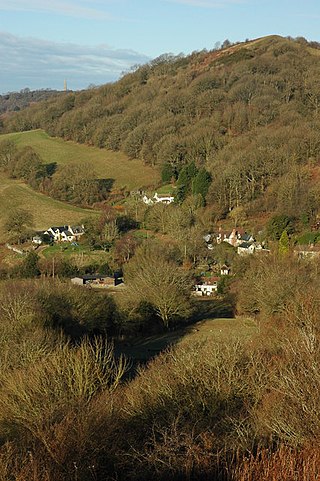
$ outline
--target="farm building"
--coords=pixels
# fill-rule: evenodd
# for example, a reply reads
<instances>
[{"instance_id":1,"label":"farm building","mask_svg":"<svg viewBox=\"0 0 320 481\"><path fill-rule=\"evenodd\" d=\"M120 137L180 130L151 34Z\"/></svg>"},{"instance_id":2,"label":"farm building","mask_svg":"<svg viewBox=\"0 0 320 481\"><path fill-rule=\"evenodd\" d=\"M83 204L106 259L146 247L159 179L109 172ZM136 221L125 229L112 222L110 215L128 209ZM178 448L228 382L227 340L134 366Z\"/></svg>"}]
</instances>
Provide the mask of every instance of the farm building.
<instances>
[{"instance_id":1,"label":"farm building","mask_svg":"<svg viewBox=\"0 0 320 481\"><path fill-rule=\"evenodd\" d=\"M121 279L115 276L100 275L96 274L97 275L88 275L78 276L71 278L72 284L77 285L89 287L97 287L102 288L113 287L118 285L122 283Z\"/></svg>"}]
</instances>

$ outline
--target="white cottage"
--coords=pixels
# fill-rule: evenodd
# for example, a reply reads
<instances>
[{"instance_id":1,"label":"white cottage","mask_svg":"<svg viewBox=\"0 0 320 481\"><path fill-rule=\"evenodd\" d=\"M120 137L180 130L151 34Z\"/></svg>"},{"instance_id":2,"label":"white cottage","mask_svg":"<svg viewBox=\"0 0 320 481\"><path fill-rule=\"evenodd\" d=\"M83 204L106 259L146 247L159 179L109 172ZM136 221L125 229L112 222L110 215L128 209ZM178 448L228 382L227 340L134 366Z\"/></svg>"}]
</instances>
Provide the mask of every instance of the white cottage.
<instances>
[{"instance_id":1,"label":"white cottage","mask_svg":"<svg viewBox=\"0 0 320 481\"><path fill-rule=\"evenodd\" d=\"M217 293L219 277L209 277L211 278L202 277L199 282L199 283L194 286L194 292L196 296L212 296L216 291Z\"/></svg>"},{"instance_id":2,"label":"white cottage","mask_svg":"<svg viewBox=\"0 0 320 481\"><path fill-rule=\"evenodd\" d=\"M173 202L174 202L174 196L170 194L159 194L156 192L153 198L156 203L160 202L165 204L169 204Z\"/></svg>"},{"instance_id":3,"label":"white cottage","mask_svg":"<svg viewBox=\"0 0 320 481\"><path fill-rule=\"evenodd\" d=\"M84 226L74 226L67 225L61 226L56 227L56 226L51 227L44 232L44 234L49 236L56 242L69 242L78 241L84 233Z\"/></svg>"}]
</instances>

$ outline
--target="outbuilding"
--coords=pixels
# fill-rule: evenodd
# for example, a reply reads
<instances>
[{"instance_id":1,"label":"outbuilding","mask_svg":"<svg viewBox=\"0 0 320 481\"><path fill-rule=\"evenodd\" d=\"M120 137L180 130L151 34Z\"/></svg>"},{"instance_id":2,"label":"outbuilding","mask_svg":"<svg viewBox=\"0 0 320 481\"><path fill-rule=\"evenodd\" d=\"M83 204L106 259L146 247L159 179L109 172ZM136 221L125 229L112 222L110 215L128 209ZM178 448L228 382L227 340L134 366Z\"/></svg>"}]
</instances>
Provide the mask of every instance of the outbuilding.
<instances>
[{"instance_id":1,"label":"outbuilding","mask_svg":"<svg viewBox=\"0 0 320 481\"><path fill-rule=\"evenodd\" d=\"M71 280L72 284L77 285L89 287L98 287L102 288L111 287L115 286L121 283L120 279L114 276L98 275L91 275L87 274L89 275L78 276L71 278Z\"/></svg>"}]
</instances>

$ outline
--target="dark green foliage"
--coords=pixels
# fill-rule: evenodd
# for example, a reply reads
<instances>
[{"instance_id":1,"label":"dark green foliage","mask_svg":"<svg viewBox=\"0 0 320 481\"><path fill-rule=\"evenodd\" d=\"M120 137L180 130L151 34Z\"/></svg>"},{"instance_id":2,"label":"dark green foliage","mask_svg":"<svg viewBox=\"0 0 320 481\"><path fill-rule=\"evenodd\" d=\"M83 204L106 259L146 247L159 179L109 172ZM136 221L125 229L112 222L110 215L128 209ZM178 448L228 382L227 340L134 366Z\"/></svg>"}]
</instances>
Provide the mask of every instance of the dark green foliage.
<instances>
[{"instance_id":1,"label":"dark green foliage","mask_svg":"<svg viewBox=\"0 0 320 481\"><path fill-rule=\"evenodd\" d=\"M297 244L302 245L307 245L314 244L320 240L320 236L318 232L305 232L296 239Z\"/></svg>"},{"instance_id":2,"label":"dark green foliage","mask_svg":"<svg viewBox=\"0 0 320 481\"><path fill-rule=\"evenodd\" d=\"M127 233L131 230L138 228L139 224L138 222L131 217L126 215L120 215L116 220L116 224L119 230L119 232L123 233Z\"/></svg>"},{"instance_id":3,"label":"dark green foliage","mask_svg":"<svg viewBox=\"0 0 320 481\"><path fill-rule=\"evenodd\" d=\"M78 269L70 260L66 259L61 259L57 264L55 268L55 274L61 277L68 278L78 274Z\"/></svg>"},{"instance_id":4,"label":"dark green foliage","mask_svg":"<svg viewBox=\"0 0 320 481\"><path fill-rule=\"evenodd\" d=\"M95 269L95 272L100 272L98 273L111 276L114 274L113 270L107 262L105 262L101 264Z\"/></svg>"},{"instance_id":5,"label":"dark green foliage","mask_svg":"<svg viewBox=\"0 0 320 481\"><path fill-rule=\"evenodd\" d=\"M168 163L164 163L162 167L161 175L161 179L163 183L169 183L176 175L175 169L174 169L172 165Z\"/></svg>"},{"instance_id":6,"label":"dark green foliage","mask_svg":"<svg viewBox=\"0 0 320 481\"><path fill-rule=\"evenodd\" d=\"M179 203L177 204L182 204L182 202L186 199L187 195L187 190L185 186L186 185L180 185L177 189L175 198L175 202Z\"/></svg>"},{"instance_id":7,"label":"dark green foliage","mask_svg":"<svg viewBox=\"0 0 320 481\"><path fill-rule=\"evenodd\" d=\"M180 172L178 178L177 182L177 186L181 187L182 186L188 187L188 184L190 184L190 178L188 178L187 167L183 167Z\"/></svg>"},{"instance_id":8,"label":"dark green foliage","mask_svg":"<svg viewBox=\"0 0 320 481\"><path fill-rule=\"evenodd\" d=\"M41 127L52 135L92 145L123 151L152 165L163 166L163 181L167 182L179 171L178 199L181 203L191 192L190 179L196 174L185 170L194 162L198 169L205 168L213 177L206 200L220 212L229 212L236 207L251 206L256 211L278 213L299 216L305 212L311 221L320 209L318 190L312 172L320 158L320 95L318 82L320 66L317 43L296 39L271 36L256 41L230 47L230 41L224 40L221 50L195 52L187 57L165 54L125 76L116 83L50 100L4 119L4 130L19 131ZM101 200L95 183L88 185L79 184L74 196L65 185L61 190L54 180L50 194L67 201L87 204Z\"/></svg>"},{"instance_id":9,"label":"dark green foliage","mask_svg":"<svg viewBox=\"0 0 320 481\"><path fill-rule=\"evenodd\" d=\"M23 261L22 265L19 270L20 276L26 278L32 278L37 277L40 275L40 271L38 263L39 263L39 257L37 253L35 252L29 252Z\"/></svg>"},{"instance_id":10,"label":"dark green foliage","mask_svg":"<svg viewBox=\"0 0 320 481\"><path fill-rule=\"evenodd\" d=\"M177 184L178 189L177 196L177 201L180 203L190 194L192 193L192 187L194 178L198 175L198 170L194 162L190 162L190 163L183 167L180 172L178 177Z\"/></svg>"},{"instance_id":11,"label":"dark green foliage","mask_svg":"<svg viewBox=\"0 0 320 481\"><path fill-rule=\"evenodd\" d=\"M230 282L229 278L227 276L223 276L219 279L217 287L217 293L222 295L226 293L229 286Z\"/></svg>"},{"instance_id":12,"label":"dark green foliage","mask_svg":"<svg viewBox=\"0 0 320 481\"><path fill-rule=\"evenodd\" d=\"M52 175L56 172L57 168L57 164L56 162L52 162L48 164L46 164L44 165L45 175L47 177L52 177Z\"/></svg>"},{"instance_id":13,"label":"dark green foliage","mask_svg":"<svg viewBox=\"0 0 320 481\"><path fill-rule=\"evenodd\" d=\"M272 217L269 221L267 225L267 235L273 240L279 240L283 232L286 231L288 235L294 233L294 218L290 217L286 215L277 215Z\"/></svg>"},{"instance_id":14,"label":"dark green foliage","mask_svg":"<svg viewBox=\"0 0 320 481\"><path fill-rule=\"evenodd\" d=\"M194 178L192 184L192 191L193 195L195 195L200 194L202 197L204 201L205 201L211 182L211 176L209 172L208 172L203 168L202 167Z\"/></svg>"},{"instance_id":15,"label":"dark green foliage","mask_svg":"<svg viewBox=\"0 0 320 481\"><path fill-rule=\"evenodd\" d=\"M40 236L42 243L47 244L53 244L53 242L52 237L48 234L41 234Z\"/></svg>"}]
</instances>

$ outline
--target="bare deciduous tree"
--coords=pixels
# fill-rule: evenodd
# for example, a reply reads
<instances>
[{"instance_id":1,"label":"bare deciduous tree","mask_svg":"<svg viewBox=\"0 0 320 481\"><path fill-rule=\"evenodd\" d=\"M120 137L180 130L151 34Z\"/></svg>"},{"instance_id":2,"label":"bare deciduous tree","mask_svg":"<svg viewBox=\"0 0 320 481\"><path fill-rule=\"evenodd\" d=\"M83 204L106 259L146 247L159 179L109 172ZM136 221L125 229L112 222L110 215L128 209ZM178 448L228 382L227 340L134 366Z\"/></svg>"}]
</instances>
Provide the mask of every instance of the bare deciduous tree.
<instances>
[{"instance_id":1,"label":"bare deciduous tree","mask_svg":"<svg viewBox=\"0 0 320 481\"><path fill-rule=\"evenodd\" d=\"M131 296L136 300L145 300L151 303L154 307L162 320L165 327L168 327L173 318L188 315L190 311L190 290L191 284L189 274L182 270L174 261L170 259L159 246L150 244L150 245L141 247L128 265L125 271L125 276Z\"/></svg>"}]
</instances>

